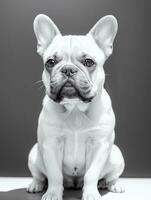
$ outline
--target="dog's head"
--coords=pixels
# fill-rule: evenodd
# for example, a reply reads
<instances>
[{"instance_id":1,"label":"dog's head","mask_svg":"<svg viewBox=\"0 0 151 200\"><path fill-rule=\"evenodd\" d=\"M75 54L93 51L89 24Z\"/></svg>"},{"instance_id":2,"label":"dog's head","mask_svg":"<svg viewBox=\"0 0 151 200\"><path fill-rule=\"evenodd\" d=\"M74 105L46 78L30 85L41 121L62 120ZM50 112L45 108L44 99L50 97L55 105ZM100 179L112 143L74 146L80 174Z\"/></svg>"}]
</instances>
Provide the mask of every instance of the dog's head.
<instances>
[{"instance_id":1,"label":"dog's head","mask_svg":"<svg viewBox=\"0 0 151 200\"><path fill-rule=\"evenodd\" d=\"M101 90L105 80L105 76L103 68L103 65L106 59L111 55L113 47L113 42L117 32L117 22L114 16L106 16L100 19L86 35L80 36L69 35L67 36L62 36L62 35L57 27L48 16L41 14L35 18L34 23L34 31L37 38L38 43L37 48L37 52L42 56L44 64L44 69L42 77L48 96L56 102L61 103L65 98L70 99L78 99L84 102L89 102L96 96L97 92Z\"/></svg>"}]
</instances>

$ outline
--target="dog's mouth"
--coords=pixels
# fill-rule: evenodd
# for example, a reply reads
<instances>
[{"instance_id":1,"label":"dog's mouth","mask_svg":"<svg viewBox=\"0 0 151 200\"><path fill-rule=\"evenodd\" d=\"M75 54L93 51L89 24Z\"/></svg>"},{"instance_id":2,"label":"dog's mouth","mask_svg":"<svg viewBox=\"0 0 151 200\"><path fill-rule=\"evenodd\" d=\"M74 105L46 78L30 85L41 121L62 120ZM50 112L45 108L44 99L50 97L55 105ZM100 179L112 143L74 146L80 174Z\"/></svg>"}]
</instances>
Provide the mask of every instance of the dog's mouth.
<instances>
[{"instance_id":1,"label":"dog's mouth","mask_svg":"<svg viewBox=\"0 0 151 200\"><path fill-rule=\"evenodd\" d=\"M75 87L74 88L74 84L73 86L70 81L68 81L61 87L60 91L60 95L63 96L68 96L66 97L71 98L77 96L77 91Z\"/></svg>"},{"instance_id":2,"label":"dog's mouth","mask_svg":"<svg viewBox=\"0 0 151 200\"><path fill-rule=\"evenodd\" d=\"M48 96L56 102L60 103L64 98L75 99L73 98L78 98L84 102L87 103L92 101L93 97L87 97L80 92L79 88L77 88L76 83L75 85L74 80L69 79L64 82L56 93L52 93Z\"/></svg>"}]
</instances>

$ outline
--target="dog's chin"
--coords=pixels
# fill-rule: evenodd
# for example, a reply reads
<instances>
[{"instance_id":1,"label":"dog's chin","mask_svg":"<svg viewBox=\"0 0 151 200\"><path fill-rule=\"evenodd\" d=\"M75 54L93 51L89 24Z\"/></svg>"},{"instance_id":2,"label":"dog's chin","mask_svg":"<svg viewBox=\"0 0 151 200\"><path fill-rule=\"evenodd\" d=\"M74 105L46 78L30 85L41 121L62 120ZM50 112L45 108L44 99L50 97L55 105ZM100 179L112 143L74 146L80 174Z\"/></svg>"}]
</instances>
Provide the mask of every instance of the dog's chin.
<instances>
[{"instance_id":1,"label":"dog's chin","mask_svg":"<svg viewBox=\"0 0 151 200\"><path fill-rule=\"evenodd\" d=\"M57 94L53 95L50 94L49 97L54 101L58 103L60 103L66 99L72 100L74 99L78 100L79 98L79 101L84 101L82 102L87 103L91 102L94 97L95 96L88 97L81 92L80 89L78 89L72 85L68 83L66 84L60 88L60 89Z\"/></svg>"},{"instance_id":2,"label":"dog's chin","mask_svg":"<svg viewBox=\"0 0 151 200\"><path fill-rule=\"evenodd\" d=\"M73 99L71 98L77 98L78 96L77 89L76 91L75 87L71 86L67 87L68 86L64 86L60 91L59 94L60 92L59 97L62 98L60 97L65 98Z\"/></svg>"}]
</instances>

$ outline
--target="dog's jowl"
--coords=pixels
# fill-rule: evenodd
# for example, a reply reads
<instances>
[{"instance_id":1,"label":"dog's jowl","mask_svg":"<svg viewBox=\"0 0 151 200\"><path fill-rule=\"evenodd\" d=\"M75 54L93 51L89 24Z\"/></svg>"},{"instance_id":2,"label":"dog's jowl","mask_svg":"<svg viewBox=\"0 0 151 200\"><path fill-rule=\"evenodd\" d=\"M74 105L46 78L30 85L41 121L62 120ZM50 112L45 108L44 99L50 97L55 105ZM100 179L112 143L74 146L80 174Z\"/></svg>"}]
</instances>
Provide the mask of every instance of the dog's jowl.
<instances>
[{"instance_id":1,"label":"dog's jowl","mask_svg":"<svg viewBox=\"0 0 151 200\"><path fill-rule=\"evenodd\" d=\"M44 67L42 78L46 93L43 102L43 107L38 120L37 142L30 151L28 162L29 168L33 177L32 182L27 189L28 192L42 192L48 182L47 190L42 197L42 200L62 200L63 196L63 190L65 187L82 188L83 192L82 199L87 200L92 197L95 200L102 199L98 190L104 187L113 192L123 192L124 190L119 181L119 177L122 173L124 169L124 160L120 150L114 143L115 135L114 129L115 127L115 118L110 97L104 88L105 76L103 65L107 58L112 54L113 46L113 42L116 35L118 26L115 17L109 15L102 18L97 22L87 34L78 36L72 35L63 36L57 27L48 16L40 14L35 18L33 26L37 41L37 51L43 59Z\"/></svg>"}]
</instances>

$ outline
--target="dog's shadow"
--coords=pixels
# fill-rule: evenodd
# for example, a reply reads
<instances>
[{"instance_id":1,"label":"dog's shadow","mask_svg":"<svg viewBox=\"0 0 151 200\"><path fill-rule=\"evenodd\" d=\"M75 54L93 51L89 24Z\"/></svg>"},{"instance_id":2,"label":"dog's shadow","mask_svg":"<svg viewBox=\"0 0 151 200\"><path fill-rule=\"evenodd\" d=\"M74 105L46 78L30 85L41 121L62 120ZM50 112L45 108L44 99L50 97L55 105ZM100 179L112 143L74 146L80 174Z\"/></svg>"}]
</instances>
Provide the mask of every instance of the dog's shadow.
<instances>
[{"instance_id":1,"label":"dog's shadow","mask_svg":"<svg viewBox=\"0 0 151 200\"><path fill-rule=\"evenodd\" d=\"M6 192L0 192L0 200L41 200L41 198L43 194L44 193L39 193L33 194L27 193L25 189L23 188L24 189L19 189L13 190ZM82 191L81 189L77 190L71 189L65 189L64 191L64 195L63 200L77 200L81 199L82 195ZM105 190L101 190L100 193L102 196L106 194L109 191Z\"/></svg>"}]
</instances>

